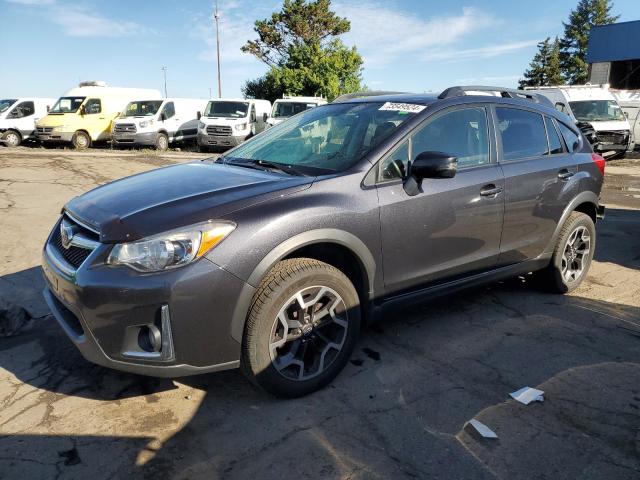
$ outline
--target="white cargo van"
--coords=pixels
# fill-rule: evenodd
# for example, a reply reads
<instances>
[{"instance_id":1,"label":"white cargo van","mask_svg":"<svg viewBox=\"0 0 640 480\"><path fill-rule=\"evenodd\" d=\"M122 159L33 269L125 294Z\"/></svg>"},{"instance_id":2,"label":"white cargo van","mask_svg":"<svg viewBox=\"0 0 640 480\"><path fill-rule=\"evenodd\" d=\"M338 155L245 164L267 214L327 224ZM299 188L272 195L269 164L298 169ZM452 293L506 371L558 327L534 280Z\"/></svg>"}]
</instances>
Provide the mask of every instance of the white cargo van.
<instances>
[{"instance_id":1,"label":"white cargo van","mask_svg":"<svg viewBox=\"0 0 640 480\"><path fill-rule=\"evenodd\" d=\"M327 99L320 97L305 97L301 96L297 97L284 95L282 99L278 99L274 102L272 111L268 122L270 126L276 125L296 114L301 112L327 103Z\"/></svg>"},{"instance_id":2,"label":"white cargo van","mask_svg":"<svg viewBox=\"0 0 640 480\"><path fill-rule=\"evenodd\" d=\"M608 85L584 85L580 86L538 87L526 89L547 96L557 109L567 114L577 123L585 122L591 125L595 131L596 140L593 146L595 151L607 157L620 156L633 149L633 144L630 124L616 100L610 91Z\"/></svg>"},{"instance_id":3,"label":"white cargo van","mask_svg":"<svg viewBox=\"0 0 640 480\"><path fill-rule=\"evenodd\" d=\"M35 122L47 114L48 109L55 103L55 99L30 97L28 98L22 98L4 99L0 100L0 141L6 145L14 147L20 145L24 140L35 137Z\"/></svg>"},{"instance_id":4,"label":"white cargo van","mask_svg":"<svg viewBox=\"0 0 640 480\"><path fill-rule=\"evenodd\" d=\"M631 127L633 142L637 150L640 146L640 90L610 90L616 100L627 117Z\"/></svg>"},{"instance_id":5,"label":"white cargo van","mask_svg":"<svg viewBox=\"0 0 640 480\"><path fill-rule=\"evenodd\" d=\"M261 132L266 128L271 105L270 101L255 99L214 99L209 101L198 125L198 144L202 150L207 150L213 147L218 147L226 148L238 145L248 138Z\"/></svg>"},{"instance_id":6,"label":"white cargo van","mask_svg":"<svg viewBox=\"0 0 640 480\"><path fill-rule=\"evenodd\" d=\"M99 81L80 82L78 87L72 89L59 98L46 116L38 121L36 127L36 135L41 142L50 143L70 143L77 149L86 149L94 142L110 140L113 120L120 114L128 103L136 99L140 100L163 98L159 90L147 89L108 87L105 82Z\"/></svg>"},{"instance_id":7,"label":"white cargo van","mask_svg":"<svg viewBox=\"0 0 640 480\"><path fill-rule=\"evenodd\" d=\"M202 99L172 98L149 100L136 100L129 103L118 118L113 122L112 139L114 146L152 146L159 150L165 150L174 142L196 140L199 116L205 109L208 100Z\"/></svg>"}]
</instances>

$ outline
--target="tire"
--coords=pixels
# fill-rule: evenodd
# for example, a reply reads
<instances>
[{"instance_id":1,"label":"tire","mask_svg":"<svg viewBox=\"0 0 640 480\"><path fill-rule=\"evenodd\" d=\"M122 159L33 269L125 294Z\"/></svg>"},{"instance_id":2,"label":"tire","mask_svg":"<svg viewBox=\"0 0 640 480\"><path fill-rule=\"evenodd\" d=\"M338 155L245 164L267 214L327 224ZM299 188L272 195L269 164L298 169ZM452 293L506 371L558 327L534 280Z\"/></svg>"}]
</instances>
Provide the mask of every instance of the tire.
<instances>
[{"instance_id":1,"label":"tire","mask_svg":"<svg viewBox=\"0 0 640 480\"><path fill-rule=\"evenodd\" d=\"M22 136L18 131L14 130L8 130L3 134L2 138L6 146L11 147L18 147L22 142Z\"/></svg>"},{"instance_id":2,"label":"tire","mask_svg":"<svg viewBox=\"0 0 640 480\"><path fill-rule=\"evenodd\" d=\"M353 285L341 271L323 262L306 258L282 260L264 278L254 297L247 319L243 338L241 365L243 371L252 382L275 396L287 398L299 397L315 391L329 384L345 366L355 346L360 331L361 315L358 295ZM323 315L314 320L319 313Z\"/></svg>"},{"instance_id":3,"label":"tire","mask_svg":"<svg viewBox=\"0 0 640 480\"><path fill-rule=\"evenodd\" d=\"M563 294L571 292L578 287L587 275L594 254L596 243L596 232L594 222L587 214L573 211L569 216L561 229L551 261L544 273L545 286L554 292Z\"/></svg>"},{"instance_id":4,"label":"tire","mask_svg":"<svg viewBox=\"0 0 640 480\"><path fill-rule=\"evenodd\" d=\"M77 131L72 138L72 144L75 149L80 150L85 150L91 146L91 138L86 132L82 131Z\"/></svg>"},{"instance_id":5,"label":"tire","mask_svg":"<svg viewBox=\"0 0 640 480\"><path fill-rule=\"evenodd\" d=\"M155 143L155 149L159 151L165 151L168 149L169 145L169 141L168 136L164 133L159 133L156 138Z\"/></svg>"}]
</instances>

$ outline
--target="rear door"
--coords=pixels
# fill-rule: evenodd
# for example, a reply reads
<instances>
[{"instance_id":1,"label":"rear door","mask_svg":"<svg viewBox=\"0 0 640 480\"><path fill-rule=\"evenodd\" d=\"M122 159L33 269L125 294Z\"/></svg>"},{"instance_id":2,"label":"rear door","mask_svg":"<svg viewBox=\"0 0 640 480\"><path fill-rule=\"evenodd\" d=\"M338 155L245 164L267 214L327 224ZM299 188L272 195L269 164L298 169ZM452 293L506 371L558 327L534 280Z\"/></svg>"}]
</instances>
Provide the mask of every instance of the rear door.
<instances>
[{"instance_id":1,"label":"rear door","mask_svg":"<svg viewBox=\"0 0 640 480\"><path fill-rule=\"evenodd\" d=\"M558 126L555 120L534 110L504 105L496 106L494 110L498 141L500 147L499 160L504 173L506 186L504 224L500 253L499 265L504 265L516 263L539 256L547 245L566 206L575 193L572 178L577 173L577 162L559 135Z\"/></svg>"},{"instance_id":2,"label":"rear door","mask_svg":"<svg viewBox=\"0 0 640 480\"><path fill-rule=\"evenodd\" d=\"M434 114L413 134L378 163L377 188L379 198L384 277L387 293L399 292L429 283L435 283L471 272L489 269L495 265L498 257L504 205L504 182L501 170L495 160L491 120L486 105L465 105ZM453 179L424 179L422 183L423 192L411 197L404 190L401 176L407 171L409 159L413 159L420 153L428 150L445 152L458 157L458 171Z\"/></svg>"}]
</instances>

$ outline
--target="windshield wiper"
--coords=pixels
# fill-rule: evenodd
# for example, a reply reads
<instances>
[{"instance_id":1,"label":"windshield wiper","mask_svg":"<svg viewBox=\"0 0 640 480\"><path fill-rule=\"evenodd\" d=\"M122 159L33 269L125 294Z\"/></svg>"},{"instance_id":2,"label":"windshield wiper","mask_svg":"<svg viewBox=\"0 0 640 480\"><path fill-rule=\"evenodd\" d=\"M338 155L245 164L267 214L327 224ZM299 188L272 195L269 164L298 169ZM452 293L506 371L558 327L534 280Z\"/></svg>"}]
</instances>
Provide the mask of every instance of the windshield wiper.
<instances>
[{"instance_id":1,"label":"windshield wiper","mask_svg":"<svg viewBox=\"0 0 640 480\"><path fill-rule=\"evenodd\" d=\"M262 160L248 159L241 159L232 157L228 159L223 157L223 163L238 166L262 170L273 170L282 172L291 175L301 175L303 174L296 169L288 165Z\"/></svg>"}]
</instances>

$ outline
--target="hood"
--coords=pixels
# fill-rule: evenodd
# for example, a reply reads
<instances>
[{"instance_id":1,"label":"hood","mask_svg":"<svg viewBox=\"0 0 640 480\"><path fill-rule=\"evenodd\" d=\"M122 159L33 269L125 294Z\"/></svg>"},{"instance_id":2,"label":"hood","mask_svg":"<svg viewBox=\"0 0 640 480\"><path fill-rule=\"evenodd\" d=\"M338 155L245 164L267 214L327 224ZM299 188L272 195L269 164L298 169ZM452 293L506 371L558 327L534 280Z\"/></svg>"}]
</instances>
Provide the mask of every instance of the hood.
<instances>
[{"instance_id":1,"label":"hood","mask_svg":"<svg viewBox=\"0 0 640 480\"><path fill-rule=\"evenodd\" d=\"M77 122L78 115L75 113L62 113L56 114L48 113L47 115L37 121L35 125L42 127L46 127L48 126L53 127Z\"/></svg>"},{"instance_id":2,"label":"hood","mask_svg":"<svg viewBox=\"0 0 640 480\"><path fill-rule=\"evenodd\" d=\"M630 130L630 126L628 120L618 120L614 121L591 121L589 122L596 131L609 131Z\"/></svg>"},{"instance_id":3,"label":"hood","mask_svg":"<svg viewBox=\"0 0 640 480\"><path fill-rule=\"evenodd\" d=\"M134 240L165 231L213 219L220 219L232 212L277 196L287 195L309 187L313 181L313 177L292 176L240 167L217 164L212 161L201 161L162 168L122 179L97 188L71 200L65 207L73 216L100 231L101 242L109 243Z\"/></svg>"},{"instance_id":4,"label":"hood","mask_svg":"<svg viewBox=\"0 0 640 480\"><path fill-rule=\"evenodd\" d=\"M202 116L200 120L202 122L206 125L213 125L230 126L235 125L241 123L246 123L249 121L248 117L231 118L229 117L206 117Z\"/></svg>"}]
</instances>

